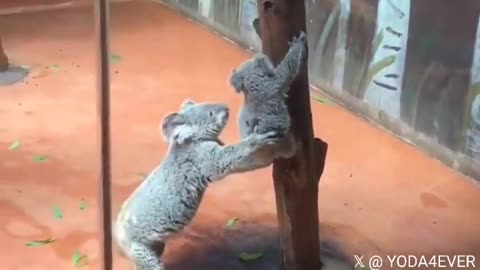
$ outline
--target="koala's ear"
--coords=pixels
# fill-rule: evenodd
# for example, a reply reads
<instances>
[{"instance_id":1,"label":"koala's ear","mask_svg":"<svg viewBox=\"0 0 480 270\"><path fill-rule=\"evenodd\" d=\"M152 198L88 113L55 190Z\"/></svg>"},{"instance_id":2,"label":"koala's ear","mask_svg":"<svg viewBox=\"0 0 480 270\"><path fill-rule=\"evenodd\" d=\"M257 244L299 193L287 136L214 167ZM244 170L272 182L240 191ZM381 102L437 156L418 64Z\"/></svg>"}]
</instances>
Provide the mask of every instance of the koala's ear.
<instances>
[{"instance_id":1,"label":"koala's ear","mask_svg":"<svg viewBox=\"0 0 480 270\"><path fill-rule=\"evenodd\" d=\"M166 142L170 142L173 137L174 134L176 129L177 129L183 125L185 125L185 120L183 116L181 114L177 113L171 113L167 115L166 115L163 120L161 124L161 129L163 137Z\"/></svg>"},{"instance_id":2,"label":"koala's ear","mask_svg":"<svg viewBox=\"0 0 480 270\"><path fill-rule=\"evenodd\" d=\"M190 106L195 104L195 103L192 99L186 98L188 99L185 99L182 103L180 107L182 109L184 109Z\"/></svg>"},{"instance_id":3,"label":"koala's ear","mask_svg":"<svg viewBox=\"0 0 480 270\"><path fill-rule=\"evenodd\" d=\"M162 122L162 128L161 126L163 136L165 141L169 143L175 143L182 144L192 138L196 134L192 128L187 122L184 115L180 113L171 113L166 116Z\"/></svg>"},{"instance_id":4,"label":"koala's ear","mask_svg":"<svg viewBox=\"0 0 480 270\"><path fill-rule=\"evenodd\" d=\"M229 78L229 83L237 93L238 93L242 92L244 87L243 82L243 77L241 73L236 70L238 69L233 69Z\"/></svg>"}]
</instances>

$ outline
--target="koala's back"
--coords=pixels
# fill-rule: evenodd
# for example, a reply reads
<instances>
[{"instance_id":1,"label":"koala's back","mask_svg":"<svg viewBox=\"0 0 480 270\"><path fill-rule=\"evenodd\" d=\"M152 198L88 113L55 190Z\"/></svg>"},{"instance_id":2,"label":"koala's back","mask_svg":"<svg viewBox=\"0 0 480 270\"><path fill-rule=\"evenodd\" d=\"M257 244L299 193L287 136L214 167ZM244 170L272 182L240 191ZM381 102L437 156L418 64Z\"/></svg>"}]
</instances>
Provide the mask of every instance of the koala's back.
<instances>
[{"instance_id":1,"label":"koala's back","mask_svg":"<svg viewBox=\"0 0 480 270\"><path fill-rule=\"evenodd\" d=\"M208 182L207 176L202 176L202 171L198 170L195 165L196 161L195 155L189 155L190 158L179 159L178 155L174 153L169 155L165 161L152 172L127 200L122 208L117 220L120 224L120 228L126 235L122 236L129 241L138 241L142 242L146 240L157 239L164 240L173 234L183 229L191 220L195 214L201 201Z\"/></svg>"},{"instance_id":2,"label":"koala's back","mask_svg":"<svg viewBox=\"0 0 480 270\"><path fill-rule=\"evenodd\" d=\"M248 121L257 125L257 133L264 133L274 130L282 134L286 134L290 127L290 117L284 96L276 95L268 98L261 99L251 96L251 100L246 101L241 110L241 121Z\"/></svg>"}]
</instances>

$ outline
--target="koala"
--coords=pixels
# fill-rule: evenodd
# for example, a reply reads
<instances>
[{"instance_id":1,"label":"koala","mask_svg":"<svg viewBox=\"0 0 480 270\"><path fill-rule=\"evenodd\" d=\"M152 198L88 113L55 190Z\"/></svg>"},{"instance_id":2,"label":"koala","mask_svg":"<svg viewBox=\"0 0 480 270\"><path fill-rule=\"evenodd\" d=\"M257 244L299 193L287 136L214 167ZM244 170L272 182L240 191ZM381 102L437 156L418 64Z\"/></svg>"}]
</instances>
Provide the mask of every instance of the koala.
<instances>
[{"instance_id":1,"label":"koala","mask_svg":"<svg viewBox=\"0 0 480 270\"><path fill-rule=\"evenodd\" d=\"M281 63L275 68L270 60L265 54L258 54L253 58L243 63L231 72L229 82L236 92L244 94L244 102L240 109L237 121L240 131L240 137L245 138L250 135L256 130L261 133L273 130L277 131L283 138L275 145L257 153L249 162L254 163L255 169L263 168L268 166L277 158L290 158L296 153L296 143L294 138L290 131L291 121L286 102L287 95L290 88L291 84L298 74L301 67L302 63L306 57L307 41L306 34L302 31L299 36L294 38L287 53ZM251 170L253 165L250 163L246 170Z\"/></svg>"},{"instance_id":2,"label":"koala","mask_svg":"<svg viewBox=\"0 0 480 270\"><path fill-rule=\"evenodd\" d=\"M256 152L269 145L278 143L279 137L274 130L263 133L256 132L235 144L225 146L218 138L225 126L229 116L229 110L226 105L214 103L196 103L188 99L182 103L179 111L166 115L162 121L161 128L164 139L169 144L169 148L162 162L147 177L122 205L114 224L113 237L119 252L130 259L135 265L137 270L165 270L161 257L167 240L182 230L192 219L196 213L208 184L222 179L230 174L239 172L247 167L244 163Z\"/></svg>"}]
</instances>

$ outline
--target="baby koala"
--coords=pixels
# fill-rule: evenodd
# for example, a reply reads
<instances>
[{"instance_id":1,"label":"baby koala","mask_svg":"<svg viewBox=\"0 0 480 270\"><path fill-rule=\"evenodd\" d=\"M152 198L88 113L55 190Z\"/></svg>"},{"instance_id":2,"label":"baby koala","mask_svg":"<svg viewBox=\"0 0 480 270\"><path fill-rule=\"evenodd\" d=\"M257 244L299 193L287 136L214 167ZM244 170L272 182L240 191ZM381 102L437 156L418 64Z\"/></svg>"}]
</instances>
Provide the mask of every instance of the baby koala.
<instances>
[{"instance_id":1,"label":"baby koala","mask_svg":"<svg viewBox=\"0 0 480 270\"><path fill-rule=\"evenodd\" d=\"M144 181L130 196L123 205L117 217L114 227L114 239L121 252L134 262L137 270L161 270L165 269L161 259L165 243L170 237L183 229L192 219L197 211L207 186L211 183L222 179L230 174L238 172L248 167L245 162L258 151L269 145L278 143L279 138L274 131L262 133L253 133L236 144L224 146L218 138L227 123L229 115L228 107L222 104L212 103L196 103L187 99L182 105L178 112L168 114L163 120L161 127L164 138L169 144L169 149L160 165L154 169Z\"/></svg>"},{"instance_id":2,"label":"baby koala","mask_svg":"<svg viewBox=\"0 0 480 270\"><path fill-rule=\"evenodd\" d=\"M286 102L287 95L290 88L291 84L298 74L301 67L302 63L306 57L307 41L306 34L302 31L298 37L294 38L287 53L281 63L275 68L270 60L265 54L258 54L253 58L247 61L232 71L230 78L230 83L236 92L244 94L244 103L241 108L238 117L238 123L241 138L247 137L256 131L262 133L273 130L277 131L282 138L279 143L271 147L267 148L253 156L248 167L249 171L253 166L257 169L267 167L277 158L290 158L296 153L296 143L294 138L290 131L291 121Z\"/></svg>"}]
</instances>

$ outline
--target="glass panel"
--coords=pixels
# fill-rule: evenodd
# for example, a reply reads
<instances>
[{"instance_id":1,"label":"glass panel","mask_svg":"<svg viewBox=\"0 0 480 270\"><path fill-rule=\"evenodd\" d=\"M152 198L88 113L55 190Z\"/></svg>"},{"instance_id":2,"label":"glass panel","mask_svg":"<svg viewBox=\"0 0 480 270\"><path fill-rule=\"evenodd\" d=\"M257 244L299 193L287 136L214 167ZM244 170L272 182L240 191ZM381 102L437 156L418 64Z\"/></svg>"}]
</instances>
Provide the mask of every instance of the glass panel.
<instances>
[{"instance_id":1,"label":"glass panel","mask_svg":"<svg viewBox=\"0 0 480 270\"><path fill-rule=\"evenodd\" d=\"M74 269L73 262L79 266L98 255L98 242L94 240L98 233L97 212L97 169L96 56L94 48L93 1L81 0L16 0L12 1L0 1L0 192L0 216L4 229L0 230L2 269L27 269L33 267L40 269Z\"/></svg>"}]
</instances>

